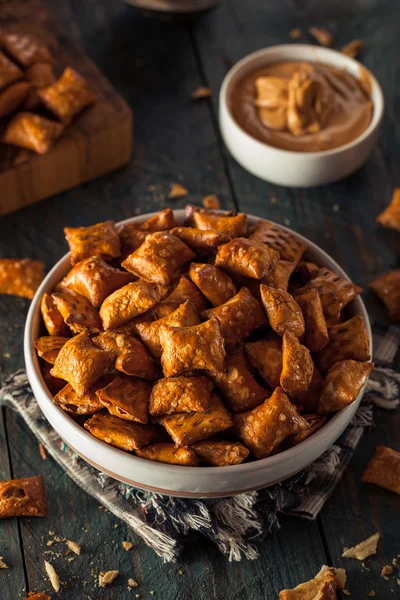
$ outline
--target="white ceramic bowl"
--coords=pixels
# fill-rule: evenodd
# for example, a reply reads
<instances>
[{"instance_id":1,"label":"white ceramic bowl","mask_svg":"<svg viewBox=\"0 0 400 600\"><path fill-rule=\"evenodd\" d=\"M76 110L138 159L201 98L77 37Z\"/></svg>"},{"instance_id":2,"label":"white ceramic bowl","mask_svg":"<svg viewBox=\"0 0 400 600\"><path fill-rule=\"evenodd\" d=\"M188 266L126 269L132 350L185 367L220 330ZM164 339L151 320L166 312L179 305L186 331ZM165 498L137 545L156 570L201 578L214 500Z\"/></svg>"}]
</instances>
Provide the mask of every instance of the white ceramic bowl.
<instances>
[{"instance_id":1,"label":"white ceramic bowl","mask_svg":"<svg viewBox=\"0 0 400 600\"><path fill-rule=\"evenodd\" d=\"M50 292L71 268L69 254L66 254L53 268L45 278L32 301L26 322L24 338L24 351L27 374L35 397L48 421L64 441L91 465L115 478L139 488L170 495L194 497L221 497L266 487L289 477L302 469L323 454L342 433L357 410L363 391L355 402L337 413L315 434L297 446L267 458L239 465L223 467L187 467L164 464L146 460L112 447L94 437L54 403L42 376L37 355L33 343L43 329L40 307L40 303L44 292ZM309 245L306 257L319 265L328 267L343 277L348 278L338 264L316 245L296 233L292 232ZM367 312L361 299L357 298L350 305L350 312L362 315L369 334L372 355L372 337ZM130 218L124 222L141 222L156 213ZM185 211L177 210L173 212L178 221L183 221ZM250 224L256 224L258 217L248 215Z\"/></svg>"},{"instance_id":2,"label":"white ceramic bowl","mask_svg":"<svg viewBox=\"0 0 400 600\"><path fill-rule=\"evenodd\" d=\"M384 108L384 100L381 88L375 77L358 62L334 50L318 46L298 44L290 44L269 47L250 54L241 60L228 72L221 87L219 101L219 123L223 139L228 149L238 163L254 175L273 183L286 186L307 187L331 183L345 177L355 171L364 164L372 150L377 138ZM298 152L279 149L257 140L243 130L233 117L230 106L231 95L238 82L246 75L262 67L285 61L302 61L319 62L345 69L356 78L360 79L362 72L366 73L371 86L371 95L374 107L371 123L365 131L355 140L339 148L315 152Z\"/></svg>"}]
</instances>

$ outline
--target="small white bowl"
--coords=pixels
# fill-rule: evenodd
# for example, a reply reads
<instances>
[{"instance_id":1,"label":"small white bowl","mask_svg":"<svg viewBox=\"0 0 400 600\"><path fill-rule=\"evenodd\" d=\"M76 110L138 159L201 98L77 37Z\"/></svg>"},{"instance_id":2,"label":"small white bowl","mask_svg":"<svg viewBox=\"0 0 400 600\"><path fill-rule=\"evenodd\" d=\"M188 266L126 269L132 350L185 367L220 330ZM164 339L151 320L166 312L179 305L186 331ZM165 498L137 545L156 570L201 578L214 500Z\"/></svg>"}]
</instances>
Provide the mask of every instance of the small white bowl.
<instances>
[{"instance_id":1,"label":"small white bowl","mask_svg":"<svg viewBox=\"0 0 400 600\"><path fill-rule=\"evenodd\" d=\"M253 174L267 181L285 186L308 187L330 183L343 178L355 171L364 164L372 150L377 138L384 109L384 100L381 88L375 77L357 61L337 51L319 46L296 44L274 46L257 51L240 60L227 74L222 84L219 99L219 123L223 139L228 149L238 163ZM367 76L371 86L371 96L374 106L371 124L357 139L339 148L315 152L299 152L280 149L259 141L244 131L233 117L230 106L230 100L232 92L241 79L248 74L268 65L286 61L303 61L318 62L345 69L356 78L360 79L363 73Z\"/></svg>"},{"instance_id":2,"label":"small white bowl","mask_svg":"<svg viewBox=\"0 0 400 600\"><path fill-rule=\"evenodd\" d=\"M108 445L93 436L53 402L42 375L36 351L32 343L43 331L40 305L43 294L52 291L54 287L66 274L71 267L69 252L50 271L39 288L31 304L26 321L24 336L24 353L27 375L35 397L48 421L66 443L91 465L115 478L138 488L173 496L199 498L228 496L269 486L285 479L298 472L322 455L342 433L356 412L363 394L363 389L356 401L334 415L319 431L297 446L267 458L234 466L220 467L187 467L164 464L143 459ZM331 269L343 277L349 278L334 260L315 244L287 228L283 227L308 244L307 259ZM372 336L367 313L363 301L358 297L349 306L349 314L361 314L367 327L372 355ZM156 213L130 218L123 222L142 222ZM178 222L183 222L185 210L175 210L174 214ZM248 215L250 225L255 224L260 218Z\"/></svg>"}]
</instances>

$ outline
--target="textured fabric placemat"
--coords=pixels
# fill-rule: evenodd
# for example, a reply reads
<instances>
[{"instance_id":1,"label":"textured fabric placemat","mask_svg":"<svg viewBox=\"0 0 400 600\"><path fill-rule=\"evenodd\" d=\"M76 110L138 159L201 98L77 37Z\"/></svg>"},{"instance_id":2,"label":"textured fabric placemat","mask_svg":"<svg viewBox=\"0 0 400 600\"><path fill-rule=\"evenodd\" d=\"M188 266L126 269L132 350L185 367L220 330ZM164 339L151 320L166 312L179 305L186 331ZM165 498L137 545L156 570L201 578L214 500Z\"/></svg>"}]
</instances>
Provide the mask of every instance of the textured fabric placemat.
<instances>
[{"instance_id":1,"label":"textured fabric placemat","mask_svg":"<svg viewBox=\"0 0 400 600\"><path fill-rule=\"evenodd\" d=\"M302 471L289 479L266 489L221 499L198 500L174 498L142 491L120 482L97 470L82 459L63 442L46 420L33 395L27 379L25 371L21 370L8 378L0 392L0 404L18 411L29 427L48 452L74 481L130 527L165 561L175 561L184 543L184 538L190 530L197 530L213 541L230 560L240 560L242 556L253 559L258 556L256 542L279 526L278 515L283 513L311 520L315 519L326 501L330 497L340 480L353 454L365 427L371 426L373 422L373 405L390 410L399 406L400 384L400 375L391 369L400 343L400 329L376 324L373 328L375 367L371 374L363 400L353 420L339 439L317 460Z\"/></svg>"}]
</instances>

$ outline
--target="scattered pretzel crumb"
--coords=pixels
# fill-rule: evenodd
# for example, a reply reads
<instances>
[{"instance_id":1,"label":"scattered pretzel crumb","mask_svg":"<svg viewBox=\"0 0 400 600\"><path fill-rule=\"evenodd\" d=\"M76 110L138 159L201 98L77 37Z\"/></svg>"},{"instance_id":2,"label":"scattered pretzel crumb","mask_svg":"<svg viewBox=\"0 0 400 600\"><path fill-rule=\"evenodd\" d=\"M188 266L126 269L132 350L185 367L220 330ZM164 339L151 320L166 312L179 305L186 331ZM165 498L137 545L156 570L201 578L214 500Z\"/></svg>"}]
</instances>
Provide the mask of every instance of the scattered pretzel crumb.
<instances>
[{"instance_id":1,"label":"scattered pretzel crumb","mask_svg":"<svg viewBox=\"0 0 400 600\"><path fill-rule=\"evenodd\" d=\"M371 590L368 594L368 597L374 597L376 595L375 591Z\"/></svg>"},{"instance_id":2,"label":"scattered pretzel crumb","mask_svg":"<svg viewBox=\"0 0 400 600\"><path fill-rule=\"evenodd\" d=\"M377 546L380 536L381 535L377 532L367 539L351 548L344 548L342 555L342 557L351 558L355 558L361 561L370 556L376 554Z\"/></svg>"},{"instance_id":3,"label":"scattered pretzel crumb","mask_svg":"<svg viewBox=\"0 0 400 600\"><path fill-rule=\"evenodd\" d=\"M385 565L382 569L381 571L381 575L384 579L389 580L388 574L389 575L391 575L393 572L393 567L389 565Z\"/></svg>"},{"instance_id":4,"label":"scattered pretzel crumb","mask_svg":"<svg viewBox=\"0 0 400 600\"><path fill-rule=\"evenodd\" d=\"M54 544L54 540L49 540L46 542L46 546L50 547L51 546Z\"/></svg>"},{"instance_id":5,"label":"scattered pretzel crumb","mask_svg":"<svg viewBox=\"0 0 400 600\"><path fill-rule=\"evenodd\" d=\"M219 209L220 207L220 202L218 198L215 194L211 194L204 197L202 202L204 207L207 209Z\"/></svg>"},{"instance_id":6,"label":"scattered pretzel crumb","mask_svg":"<svg viewBox=\"0 0 400 600\"><path fill-rule=\"evenodd\" d=\"M179 569L178 573L179 571L179 575L183 575L183 570L181 569Z\"/></svg>"},{"instance_id":7,"label":"scattered pretzel crumb","mask_svg":"<svg viewBox=\"0 0 400 600\"><path fill-rule=\"evenodd\" d=\"M332 45L333 41L333 36L328 30L322 27L312 26L307 31L322 45L328 47Z\"/></svg>"},{"instance_id":8,"label":"scattered pretzel crumb","mask_svg":"<svg viewBox=\"0 0 400 600\"><path fill-rule=\"evenodd\" d=\"M343 589L343 594L345 594L347 596L351 596L351 592L349 590L345 589Z\"/></svg>"},{"instance_id":9,"label":"scattered pretzel crumb","mask_svg":"<svg viewBox=\"0 0 400 600\"><path fill-rule=\"evenodd\" d=\"M155 592L154 591L150 591L150 593L153 597L155 594Z\"/></svg>"},{"instance_id":10,"label":"scattered pretzel crumb","mask_svg":"<svg viewBox=\"0 0 400 600\"><path fill-rule=\"evenodd\" d=\"M397 566L397 558L393 558L392 561L392 565Z\"/></svg>"},{"instance_id":11,"label":"scattered pretzel crumb","mask_svg":"<svg viewBox=\"0 0 400 600\"><path fill-rule=\"evenodd\" d=\"M132 587L138 587L138 583L132 578L129 578L128 583L129 586Z\"/></svg>"},{"instance_id":12,"label":"scattered pretzel crumb","mask_svg":"<svg viewBox=\"0 0 400 600\"><path fill-rule=\"evenodd\" d=\"M114 528L118 528L119 526L119 524L114 524Z\"/></svg>"},{"instance_id":13,"label":"scattered pretzel crumb","mask_svg":"<svg viewBox=\"0 0 400 600\"><path fill-rule=\"evenodd\" d=\"M129 551L133 546L133 544L132 543L127 541L123 541L122 544L123 548L127 551Z\"/></svg>"},{"instance_id":14,"label":"scattered pretzel crumb","mask_svg":"<svg viewBox=\"0 0 400 600\"><path fill-rule=\"evenodd\" d=\"M77 543L70 540L66 540L66 544L69 549L73 552L78 555L80 555L81 551L81 547Z\"/></svg>"},{"instance_id":15,"label":"scattered pretzel crumb","mask_svg":"<svg viewBox=\"0 0 400 600\"><path fill-rule=\"evenodd\" d=\"M399 585L400 587L400 579L397 579L397 585Z\"/></svg>"},{"instance_id":16,"label":"scattered pretzel crumb","mask_svg":"<svg viewBox=\"0 0 400 600\"><path fill-rule=\"evenodd\" d=\"M342 53L352 58L356 58L364 44L362 40L357 39L350 42L341 49L341 53Z\"/></svg>"},{"instance_id":17,"label":"scattered pretzel crumb","mask_svg":"<svg viewBox=\"0 0 400 600\"><path fill-rule=\"evenodd\" d=\"M51 584L56 593L57 592L58 592L60 588L60 583L59 578L54 568L49 562L45 561L44 560L45 569Z\"/></svg>"},{"instance_id":18,"label":"scattered pretzel crumb","mask_svg":"<svg viewBox=\"0 0 400 600\"><path fill-rule=\"evenodd\" d=\"M47 459L47 454L45 448L42 443L40 443L38 444L39 448L39 452L42 459L45 460Z\"/></svg>"},{"instance_id":19,"label":"scattered pretzel crumb","mask_svg":"<svg viewBox=\"0 0 400 600\"><path fill-rule=\"evenodd\" d=\"M209 98L212 94L212 92L211 88L203 86L200 86L192 93L191 97L196 100L199 99Z\"/></svg>"},{"instance_id":20,"label":"scattered pretzel crumb","mask_svg":"<svg viewBox=\"0 0 400 600\"><path fill-rule=\"evenodd\" d=\"M1 555L0 557L0 569L8 569L9 567L4 563L2 559L4 558Z\"/></svg>"},{"instance_id":21,"label":"scattered pretzel crumb","mask_svg":"<svg viewBox=\"0 0 400 600\"><path fill-rule=\"evenodd\" d=\"M55 532L50 530L49 529L48 534L51 536L55 535Z\"/></svg>"},{"instance_id":22,"label":"scattered pretzel crumb","mask_svg":"<svg viewBox=\"0 0 400 600\"><path fill-rule=\"evenodd\" d=\"M303 33L301 29L299 28L295 28L291 30L290 30L289 34L290 38L295 40L303 37Z\"/></svg>"},{"instance_id":23,"label":"scattered pretzel crumb","mask_svg":"<svg viewBox=\"0 0 400 600\"><path fill-rule=\"evenodd\" d=\"M170 199L179 198L187 196L189 194L189 190L182 185L178 183L173 183L171 186L170 193L169 191L168 198Z\"/></svg>"},{"instance_id":24,"label":"scattered pretzel crumb","mask_svg":"<svg viewBox=\"0 0 400 600\"><path fill-rule=\"evenodd\" d=\"M99 585L100 587L104 587L111 584L119 574L119 570L113 570L105 572L100 572L99 577Z\"/></svg>"}]
</instances>

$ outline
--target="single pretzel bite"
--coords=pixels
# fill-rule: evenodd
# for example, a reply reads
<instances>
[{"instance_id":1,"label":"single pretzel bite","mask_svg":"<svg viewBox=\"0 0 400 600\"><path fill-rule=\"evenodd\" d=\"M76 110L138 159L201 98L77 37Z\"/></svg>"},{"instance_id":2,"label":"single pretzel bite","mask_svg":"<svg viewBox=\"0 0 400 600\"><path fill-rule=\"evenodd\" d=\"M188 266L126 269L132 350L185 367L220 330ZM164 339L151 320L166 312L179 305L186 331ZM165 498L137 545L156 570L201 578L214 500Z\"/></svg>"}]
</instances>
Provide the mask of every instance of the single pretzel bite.
<instances>
[{"instance_id":1,"label":"single pretzel bite","mask_svg":"<svg viewBox=\"0 0 400 600\"><path fill-rule=\"evenodd\" d=\"M59 352L64 345L70 338L59 336L43 336L34 340L34 345L37 350L39 356L49 363L54 364Z\"/></svg>"},{"instance_id":2,"label":"single pretzel bite","mask_svg":"<svg viewBox=\"0 0 400 600\"><path fill-rule=\"evenodd\" d=\"M65 385L53 398L53 402L66 412L75 415L90 415L100 411L104 408L96 394L97 390L107 385L109 381L105 378L100 378L89 390L84 396L80 397L77 394L70 384Z\"/></svg>"},{"instance_id":3,"label":"single pretzel bite","mask_svg":"<svg viewBox=\"0 0 400 600\"><path fill-rule=\"evenodd\" d=\"M201 322L190 300L187 300L173 312L159 320L147 323L141 323L137 325L137 330L143 342L152 356L157 359L161 358L162 350L159 333L162 325L167 325L179 327L187 327L197 325Z\"/></svg>"},{"instance_id":4,"label":"single pretzel bite","mask_svg":"<svg viewBox=\"0 0 400 600\"><path fill-rule=\"evenodd\" d=\"M99 308L103 301L112 293L130 282L134 279L133 275L110 266L99 256L93 256L82 261L76 264L63 280L58 284L62 288L66 288L74 291L84 296L91 302L94 307Z\"/></svg>"},{"instance_id":5,"label":"single pretzel bite","mask_svg":"<svg viewBox=\"0 0 400 600\"><path fill-rule=\"evenodd\" d=\"M107 386L97 390L96 395L101 404L106 407L110 414L117 416L124 420L131 421L136 421L145 424L148 422L148 407L151 390L151 385L147 382L141 379L133 377L120 376L112 380Z\"/></svg>"},{"instance_id":6,"label":"single pretzel bite","mask_svg":"<svg viewBox=\"0 0 400 600\"><path fill-rule=\"evenodd\" d=\"M181 376L159 379L153 387L149 403L149 411L151 415L156 416L166 415L174 413L204 412L210 408L213 383L207 376L200 375L189 377Z\"/></svg>"},{"instance_id":7,"label":"single pretzel bite","mask_svg":"<svg viewBox=\"0 0 400 600\"><path fill-rule=\"evenodd\" d=\"M110 221L106 221L91 226L74 228L68 227L64 228L64 233L71 252L71 264L74 265L87 258L94 256L100 256L106 260L119 257L121 252L120 240L114 222Z\"/></svg>"},{"instance_id":8,"label":"single pretzel bite","mask_svg":"<svg viewBox=\"0 0 400 600\"><path fill-rule=\"evenodd\" d=\"M389 314L390 319L394 321L400 320L400 269L388 273L370 283L369 286L379 297L385 305Z\"/></svg>"},{"instance_id":9,"label":"single pretzel bite","mask_svg":"<svg viewBox=\"0 0 400 600\"><path fill-rule=\"evenodd\" d=\"M46 505L43 478L40 476L4 481L0 481L0 519L18 516L39 517L46 516Z\"/></svg>"},{"instance_id":10,"label":"single pretzel bite","mask_svg":"<svg viewBox=\"0 0 400 600\"><path fill-rule=\"evenodd\" d=\"M257 279L260 279L266 276L275 268L279 261L280 257L279 252L259 242L240 237L218 247L215 264L220 267L235 275Z\"/></svg>"},{"instance_id":11,"label":"single pretzel bite","mask_svg":"<svg viewBox=\"0 0 400 600\"><path fill-rule=\"evenodd\" d=\"M187 205L186 210L186 225L203 230L212 230L228 236L232 238L239 237L243 237L247 235L248 227L247 217L243 212L236 215L232 213L221 213L196 207L192 205Z\"/></svg>"},{"instance_id":12,"label":"single pretzel bite","mask_svg":"<svg viewBox=\"0 0 400 600\"><path fill-rule=\"evenodd\" d=\"M297 337L303 337L305 330L305 324L303 315L301 309L295 299L287 292L281 289L276 289L262 284L260 287L261 299L268 316L268 319L272 328L277 334L281 336L288 331L292 333Z\"/></svg>"},{"instance_id":13,"label":"single pretzel bite","mask_svg":"<svg viewBox=\"0 0 400 600\"><path fill-rule=\"evenodd\" d=\"M335 363L329 370L324 380L317 412L323 415L338 411L356 400L362 388L365 384L373 367L373 363L363 362L359 362L352 360L344 360Z\"/></svg>"},{"instance_id":14,"label":"single pretzel bite","mask_svg":"<svg viewBox=\"0 0 400 600\"><path fill-rule=\"evenodd\" d=\"M213 265L202 263L191 263L189 271L189 277L214 307L222 305L232 298L236 293L236 288L231 278L225 272Z\"/></svg>"},{"instance_id":15,"label":"single pretzel bite","mask_svg":"<svg viewBox=\"0 0 400 600\"><path fill-rule=\"evenodd\" d=\"M152 380L157 379L158 374L151 357L148 353L144 345L138 340L129 335L112 332L104 332L92 339L93 343L99 348L110 353L115 361L115 368L119 371L127 375Z\"/></svg>"},{"instance_id":16,"label":"single pretzel bite","mask_svg":"<svg viewBox=\"0 0 400 600\"><path fill-rule=\"evenodd\" d=\"M208 372L216 386L223 396L230 410L234 413L238 413L247 411L262 403L270 394L269 390L262 387L255 379L247 366L243 350L237 347L227 352L223 370L218 372Z\"/></svg>"},{"instance_id":17,"label":"single pretzel bite","mask_svg":"<svg viewBox=\"0 0 400 600\"><path fill-rule=\"evenodd\" d=\"M197 229L192 227L175 227L169 232L173 235L177 237L195 251L197 254L202 255L212 254L216 252L219 246L230 241L230 237L222 233L218 233L217 231Z\"/></svg>"},{"instance_id":18,"label":"single pretzel bite","mask_svg":"<svg viewBox=\"0 0 400 600\"><path fill-rule=\"evenodd\" d=\"M316 363L322 372L326 372L335 363L343 360L350 359L361 362L369 361L371 357L370 354L368 333L362 316L357 315L344 322L329 328L328 330L329 336L329 343L316 354Z\"/></svg>"},{"instance_id":19,"label":"single pretzel bite","mask_svg":"<svg viewBox=\"0 0 400 600\"><path fill-rule=\"evenodd\" d=\"M275 334L269 334L267 338L253 342L249 342L245 344L245 351L250 362L253 366L260 374L267 383L269 387L273 390L280 385L280 378L282 370L282 339Z\"/></svg>"},{"instance_id":20,"label":"single pretzel bite","mask_svg":"<svg viewBox=\"0 0 400 600\"><path fill-rule=\"evenodd\" d=\"M336 572L334 568L327 568L323 567L317 575L312 579L299 585L292 589L281 590L279 597L279 600L336 600L337 596L336 591L337 587L336 578Z\"/></svg>"},{"instance_id":21,"label":"single pretzel bite","mask_svg":"<svg viewBox=\"0 0 400 600\"><path fill-rule=\"evenodd\" d=\"M199 461L196 453L191 448L185 447L177 447L172 443L153 443L136 450L136 455L142 458L145 458L149 460L170 464L186 466L197 466Z\"/></svg>"},{"instance_id":22,"label":"single pretzel bite","mask_svg":"<svg viewBox=\"0 0 400 600\"><path fill-rule=\"evenodd\" d=\"M58 80L47 87L42 88L38 90L38 95L47 108L57 116L63 124L68 125L76 115L89 105L93 104L96 98L85 79L70 67L66 67L62 75Z\"/></svg>"},{"instance_id":23,"label":"single pretzel bite","mask_svg":"<svg viewBox=\"0 0 400 600\"><path fill-rule=\"evenodd\" d=\"M157 214L150 218L140 225L140 229L144 231L154 232L161 231L166 231L176 227L179 225L174 216L172 209L168 208L157 213Z\"/></svg>"},{"instance_id":24,"label":"single pretzel bite","mask_svg":"<svg viewBox=\"0 0 400 600\"><path fill-rule=\"evenodd\" d=\"M84 331L91 333L98 333L102 328L101 320L98 310L83 296L71 290L61 288L60 290L53 293L51 297L54 302L56 307L61 314L65 322L74 333L78 333Z\"/></svg>"},{"instance_id":25,"label":"single pretzel bite","mask_svg":"<svg viewBox=\"0 0 400 600\"><path fill-rule=\"evenodd\" d=\"M297 395L308 391L312 381L314 370L314 364L309 350L299 342L298 338L289 331L284 334L282 341L282 370L280 378L280 385L289 396L295 399Z\"/></svg>"},{"instance_id":26,"label":"single pretzel bite","mask_svg":"<svg viewBox=\"0 0 400 600\"><path fill-rule=\"evenodd\" d=\"M250 231L250 239L265 244L279 253L282 260L298 263L307 248L307 244L288 231L282 228L277 225L265 220L260 220Z\"/></svg>"},{"instance_id":27,"label":"single pretzel bite","mask_svg":"<svg viewBox=\"0 0 400 600\"><path fill-rule=\"evenodd\" d=\"M243 444L236 442L209 440L196 443L192 447L193 449L202 461L212 466L223 466L240 464L247 458L249 451Z\"/></svg>"},{"instance_id":28,"label":"single pretzel bite","mask_svg":"<svg viewBox=\"0 0 400 600\"><path fill-rule=\"evenodd\" d=\"M10 56L11 56L20 64L24 67L27 67L37 62L52 62L53 60L52 56L48 48L37 38L29 34L15 33L2 33L0 42Z\"/></svg>"},{"instance_id":29,"label":"single pretzel bite","mask_svg":"<svg viewBox=\"0 0 400 600\"><path fill-rule=\"evenodd\" d=\"M224 304L215 308L205 310L201 313L202 318L215 319L220 323L222 335L227 345L234 346L253 331L267 324L266 316L261 304L252 295L246 288L242 288L239 292Z\"/></svg>"},{"instance_id":30,"label":"single pretzel bite","mask_svg":"<svg viewBox=\"0 0 400 600\"><path fill-rule=\"evenodd\" d=\"M199 314L208 307L207 301L199 290L188 278L182 275L172 292L163 300L156 305L152 310L155 318L159 319L168 315L178 308L182 304L187 300L190 300L198 314Z\"/></svg>"},{"instance_id":31,"label":"single pretzel bite","mask_svg":"<svg viewBox=\"0 0 400 600\"><path fill-rule=\"evenodd\" d=\"M41 303L41 310L43 321L50 336L62 336L66 337L70 334L70 330L64 321L62 316L50 294L44 293Z\"/></svg>"},{"instance_id":32,"label":"single pretzel bite","mask_svg":"<svg viewBox=\"0 0 400 600\"><path fill-rule=\"evenodd\" d=\"M160 301L168 292L168 287L148 282L142 280L138 280L130 283L117 290L105 299L100 308L100 315L104 330L115 329L148 311Z\"/></svg>"},{"instance_id":33,"label":"single pretzel bite","mask_svg":"<svg viewBox=\"0 0 400 600\"><path fill-rule=\"evenodd\" d=\"M375 453L362 476L362 482L372 483L400 495L400 452L382 445L378 445L376 448Z\"/></svg>"},{"instance_id":34,"label":"single pretzel bite","mask_svg":"<svg viewBox=\"0 0 400 600\"><path fill-rule=\"evenodd\" d=\"M219 398L214 394L211 399L211 405L209 409L203 412L177 413L160 417L159 421L165 428L177 446L183 446L190 445L207 438L227 429L232 426L232 419Z\"/></svg>"},{"instance_id":35,"label":"single pretzel bite","mask_svg":"<svg viewBox=\"0 0 400 600\"><path fill-rule=\"evenodd\" d=\"M296 296L296 300L302 311L305 322L305 346L312 352L316 352L325 346L329 341L329 336L326 321L324 316L322 304L317 290L313 288L301 295Z\"/></svg>"},{"instance_id":36,"label":"single pretzel bite","mask_svg":"<svg viewBox=\"0 0 400 600\"><path fill-rule=\"evenodd\" d=\"M40 154L44 154L50 149L54 142L61 134L63 130L63 126L55 122L41 116L28 112L18 112L7 125L2 141L7 144L28 149Z\"/></svg>"},{"instance_id":37,"label":"single pretzel bite","mask_svg":"<svg viewBox=\"0 0 400 600\"><path fill-rule=\"evenodd\" d=\"M40 592L36 593L37 594L31 593L29 594L27 599L25 600L51 600L51 597L44 593Z\"/></svg>"},{"instance_id":38,"label":"single pretzel bite","mask_svg":"<svg viewBox=\"0 0 400 600\"><path fill-rule=\"evenodd\" d=\"M384 227L389 228L400 231L400 188L396 188L393 193L392 199L389 205L385 209L382 213L381 212L375 220Z\"/></svg>"},{"instance_id":39,"label":"single pretzel bite","mask_svg":"<svg viewBox=\"0 0 400 600\"><path fill-rule=\"evenodd\" d=\"M40 261L35 261L27 258L23 259L16 259L0 258L0 294L14 295L31 299L33 298L44 277L44 263Z\"/></svg>"},{"instance_id":40,"label":"single pretzel bite","mask_svg":"<svg viewBox=\"0 0 400 600\"><path fill-rule=\"evenodd\" d=\"M165 377L170 377L190 371L197 370L219 371L223 369L225 354L224 340L221 334L221 329L219 323L216 319L211 319L203 323L189 327L174 327L163 324L160 328L160 341L162 349L161 363Z\"/></svg>"},{"instance_id":41,"label":"single pretzel bite","mask_svg":"<svg viewBox=\"0 0 400 600\"><path fill-rule=\"evenodd\" d=\"M156 437L156 430L154 426L150 425L145 425L140 423L124 420L114 415L109 414L97 413L90 418L84 423L84 427L94 436L103 441L122 450L130 452L135 451L148 444Z\"/></svg>"},{"instance_id":42,"label":"single pretzel bite","mask_svg":"<svg viewBox=\"0 0 400 600\"><path fill-rule=\"evenodd\" d=\"M263 278L261 282L270 287L287 291L289 286L289 280L296 266L296 263L292 261L280 260L272 270Z\"/></svg>"},{"instance_id":43,"label":"single pretzel bite","mask_svg":"<svg viewBox=\"0 0 400 600\"><path fill-rule=\"evenodd\" d=\"M194 259L196 255L190 248L179 239L168 232L162 231L149 234L139 248L132 253L123 261L122 265L126 270L147 281L164 285L168 285L175 279L179 277L180 271L184 265Z\"/></svg>"},{"instance_id":44,"label":"single pretzel bite","mask_svg":"<svg viewBox=\"0 0 400 600\"><path fill-rule=\"evenodd\" d=\"M95 346L86 332L83 332L67 341L60 351L51 372L51 376L63 379L69 382L80 398L86 394L94 384L111 366L113 361L110 353L103 351Z\"/></svg>"},{"instance_id":45,"label":"single pretzel bite","mask_svg":"<svg viewBox=\"0 0 400 600\"><path fill-rule=\"evenodd\" d=\"M273 450L286 438L307 429L307 424L305 420L298 412L294 404L291 403L288 397L281 388L277 387L273 393L264 403L250 411L245 413L237 414L233 416L234 425L238 435L242 440L246 447L254 454L256 458L264 458L270 455Z\"/></svg>"}]
</instances>

